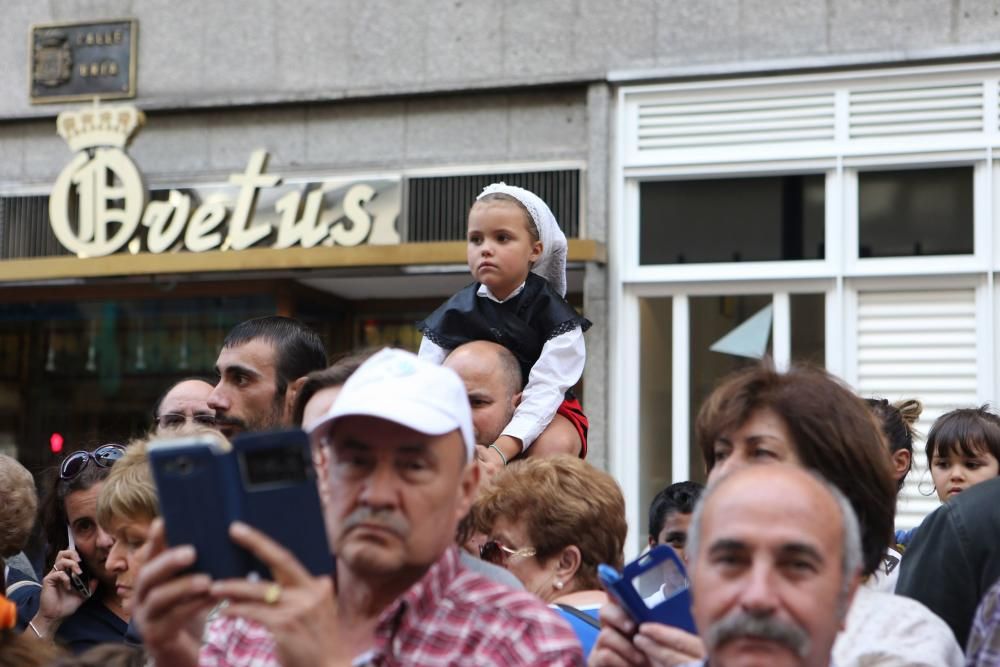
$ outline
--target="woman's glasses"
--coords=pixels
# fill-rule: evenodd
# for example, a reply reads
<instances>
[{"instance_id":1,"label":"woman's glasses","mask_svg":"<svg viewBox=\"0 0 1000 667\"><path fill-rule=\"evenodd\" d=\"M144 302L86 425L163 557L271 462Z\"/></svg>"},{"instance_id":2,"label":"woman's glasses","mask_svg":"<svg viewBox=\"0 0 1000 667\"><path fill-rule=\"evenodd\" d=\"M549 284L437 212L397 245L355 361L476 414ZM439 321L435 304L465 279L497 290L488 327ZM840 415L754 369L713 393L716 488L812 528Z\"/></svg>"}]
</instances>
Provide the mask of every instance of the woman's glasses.
<instances>
[{"instance_id":1,"label":"woman's glasses","mask_svg":"<svg viewBox=\"0 0 1000 667\"><path fill-rule=\"evenodd\" d=\"M216 426L217 422L215 415L211 413L204 413L194 414L189 417L186 415L178 413L166 413L155 418L153 422L163 429L180 428L189 422L193 422L199 426L212 427Z\"/></svg>"},{"instance_id":2,"label":"woman's glasses","mask_svg":"<svg viewBox=\"0 0 1000 667\"><path fill-rule=\"evenodd\" d=\"M74 479L84 470L91 460L100 467L109 468L125 454L125 448L117 444L106 444L91 452L83 450L76 451L67 456L60 468L60 479L67 481Z\"/></svg>"},{"instance_id":3,"label":"woman's glasses","mask_svg":"<svg viewBox=\"0 0 1000 667\"><path fill-rule=\"evenodd\" d=\"M533 548L524 548L516 550L508 547L496 540L490 540L480 545L480 559L502 567L506 567L507 562L510 558L519 557L530 557L536 555L536 550Z\"/></svg>"}]
</instances>

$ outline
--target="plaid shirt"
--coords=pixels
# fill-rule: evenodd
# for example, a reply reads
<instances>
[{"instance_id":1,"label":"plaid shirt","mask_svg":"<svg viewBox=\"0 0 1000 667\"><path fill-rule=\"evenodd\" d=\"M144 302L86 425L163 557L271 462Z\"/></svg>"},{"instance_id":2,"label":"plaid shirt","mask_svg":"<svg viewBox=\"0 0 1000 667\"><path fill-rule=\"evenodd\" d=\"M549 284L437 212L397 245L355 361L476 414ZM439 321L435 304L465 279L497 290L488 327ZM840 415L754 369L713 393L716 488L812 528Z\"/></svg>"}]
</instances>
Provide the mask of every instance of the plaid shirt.
<instances>
[{"instance_id":1,"label":"plaid shirt","mask_svg":"<svg viewBox=\"0 0 1000 667\"><path fill-rule=\"evenodd\" d=\"M1000 580L990 588L981 601L976 613L967 648L966 657L966 667L980 667L1000 665Z\"/></svg>"},{"instance_id":2,"label":"plaid shirt","mask_svg":"<svg viewBox=\"0 0 1000 667\"><path fill-rule=\"evenodd\" d=\"M355 666L419 665L429 667L448 665L542 665L555 666L583 665L582 651L576 636L564 620L533 595L507 588L461 566L457 548L448 549L418 582L381 614L376 627L373 647L353 661ZM219 618L209 625L200 657L201 667L275 667L279 665L273 638L265 628L244 619Z\"/></svg>"}]
</instances>

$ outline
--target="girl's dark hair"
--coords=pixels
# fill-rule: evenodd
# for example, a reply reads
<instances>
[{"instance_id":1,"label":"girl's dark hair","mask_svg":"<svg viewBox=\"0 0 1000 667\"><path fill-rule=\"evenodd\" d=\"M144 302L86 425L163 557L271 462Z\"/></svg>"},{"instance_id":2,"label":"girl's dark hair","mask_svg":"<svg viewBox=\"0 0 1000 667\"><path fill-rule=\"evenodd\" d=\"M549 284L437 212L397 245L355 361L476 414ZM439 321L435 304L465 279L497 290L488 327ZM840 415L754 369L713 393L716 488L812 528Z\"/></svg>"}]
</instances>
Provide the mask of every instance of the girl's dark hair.
<instances>
[{"instance_id":1,"label":"girl's dark hair","mask_svg":"<svg viewBox=\"0 0 1000 667\"><path fill-rule=\"evenodd\" d=\"M917 434L915 425L923 410L923 404L917 399L906 399L892 403L883 398L869 398L864 400L879 422L882 433L885 437L891 453L902 450L908 451L910 455L910 465L904 475L897 482L897 491L901 490L904 484L905 478L912 466L913 450L913 441Z\"/></svg>"},{"instance_id":2,"label":"girl's dark hair","mask_svg":"<svg viewBox=\"0 0 1000 667\"><path fill-rule=\"evenodd\" d=\"M869 575L877 571L893 536L896 499L896 490L882 435L874 417L863 401L837 379L824 370L807 366L794 366L786 372L779 372L767 361L727 376L700 407L695 426L695 439L704 456L707 469L711 470L715 463L714 445L721 435L744 424L757 410L768 409L781 417L792 438L797 455L803 467L814 471L836 487L847 497L858 518L861 530L865 574Z\"/></svg>"},{"instance_id":3,"label":"girl's dark hair","mask_svg":"<svg viewBox=\"0 0 1000 667\"><path fill-rule=\"evenodd\" d=\"M962 408L946 413L937 419L931 428L926 441L925 452L929 468L935 455L945 457L955 452L968 457L978 456L985 451L991 454L1000 462L1000 416L990 410L988 403L976 408Z\"/></svg>"},{"instance_id":4,"label":"girl's dark hair","mask_svg":"<svg viewBox=\"0 0 1000 667\"><path fill-rule=\"evenodd\" d=\"M75 491L84 491L105 480L112 470L98 465L91 459L76 477L68 481L62 480L59 475L59 467L46 471L45 490L40 512L41 521L47 544L45 571L51 570L54 564L56 554L68 547L67 529L68 521L65 506L65 498Z\"/></svg>"}]
</instances>

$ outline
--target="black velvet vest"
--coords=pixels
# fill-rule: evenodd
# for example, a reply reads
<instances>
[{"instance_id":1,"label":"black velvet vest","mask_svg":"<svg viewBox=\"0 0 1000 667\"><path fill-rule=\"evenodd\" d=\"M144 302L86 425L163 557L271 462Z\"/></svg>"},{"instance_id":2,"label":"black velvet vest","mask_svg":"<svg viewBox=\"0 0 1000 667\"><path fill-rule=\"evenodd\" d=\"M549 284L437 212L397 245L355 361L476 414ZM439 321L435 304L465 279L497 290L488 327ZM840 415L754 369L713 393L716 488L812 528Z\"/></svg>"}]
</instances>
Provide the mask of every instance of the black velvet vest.
<instances>
[{"instance_id":1,"label":"black velvet vest","mask_svg":"<svg viewBox=\"0 0 1000 667\"><path fill-rule=\"evenodd\" d=\"M417 324L417 328L430 340L444 349L451 350L465 343L478 340L492 341L504 346L514 354L521 367L523 382L527 383L530 370L537 361L544 345L548 340L579 327L585 332L592 323L581 315L542 278L530 272L521 294L501 303L477 295L480 282L473 283L457 293L425 319Z\"/></svg>"}]
</instances>

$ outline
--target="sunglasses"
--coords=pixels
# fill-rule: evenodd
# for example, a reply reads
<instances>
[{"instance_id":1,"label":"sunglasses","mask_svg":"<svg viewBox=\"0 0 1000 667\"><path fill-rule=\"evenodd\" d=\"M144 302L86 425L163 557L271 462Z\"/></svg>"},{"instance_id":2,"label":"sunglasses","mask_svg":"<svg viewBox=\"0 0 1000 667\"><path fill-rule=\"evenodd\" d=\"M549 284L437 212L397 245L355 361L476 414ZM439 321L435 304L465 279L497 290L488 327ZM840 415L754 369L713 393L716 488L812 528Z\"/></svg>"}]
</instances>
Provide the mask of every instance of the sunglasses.
<instances>
[{"instance_id":1,"label":"sunglasses","mask_svg":"<svg viewBox=\"0 0 1000 667\"><path fill-rule=\"evenodd\" d=\"M524 548L517 550L508 547L496 540L490 540L480 545L480 558L485 561L502 567L506 567L507 562L510 558L517 557L530 557L536 555L536 550L533 548Z\"/></svg>"},{"instance_id":2,"label":"sunglasses","mask_svg":"<svg viewBox=\"0 0 1000 667\"><path fill-rule=\"evenodd\" d=\"M154 423L163 428L177 428L191 422L201 426L213 427L217 424L217 420L214 414L204 413L195 414L189 417L183 414L177 413L166 413L154 419Z\"/></svg>"},{"instance_id":3,"label":"sunglasses","mask_svg":"<svg viewBox=\"0 0 1000 667\"><path fill-rule=\"evenodd\" d=\"M69 481L77 477L87 466L92 459L98 467L109 468L125 454L125 448L117 444L107 444L97 448L94 452L79 450L69 454L60 466L60 480Z\"/></svg>"}]
</instances>

